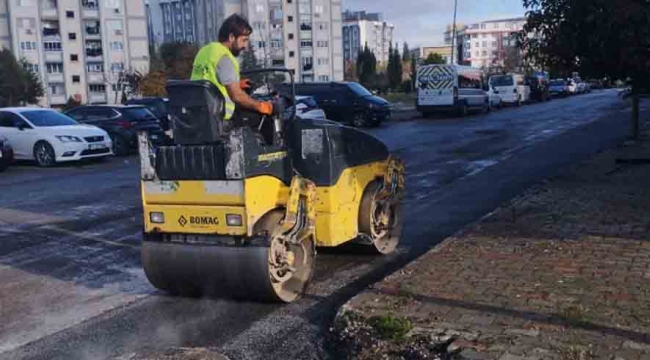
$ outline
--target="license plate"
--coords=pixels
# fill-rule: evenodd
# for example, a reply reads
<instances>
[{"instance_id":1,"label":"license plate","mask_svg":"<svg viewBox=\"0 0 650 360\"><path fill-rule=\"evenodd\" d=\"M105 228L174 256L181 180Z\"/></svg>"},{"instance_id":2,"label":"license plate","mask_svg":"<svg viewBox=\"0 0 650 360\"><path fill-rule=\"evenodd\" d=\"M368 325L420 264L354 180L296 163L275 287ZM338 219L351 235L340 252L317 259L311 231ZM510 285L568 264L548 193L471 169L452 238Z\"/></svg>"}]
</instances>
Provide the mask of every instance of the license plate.
<instances>
[{"instance_id":1,"label":"license plate","mask_svg":"<svg viewBox=\"0 0 650 360\"><path fill-rule=\"evenodd\" d=\"M89 146L89 150L93 150L104 149L107 147L103 144L92 144L90 145Z\"/></svg>"}]
</instances>

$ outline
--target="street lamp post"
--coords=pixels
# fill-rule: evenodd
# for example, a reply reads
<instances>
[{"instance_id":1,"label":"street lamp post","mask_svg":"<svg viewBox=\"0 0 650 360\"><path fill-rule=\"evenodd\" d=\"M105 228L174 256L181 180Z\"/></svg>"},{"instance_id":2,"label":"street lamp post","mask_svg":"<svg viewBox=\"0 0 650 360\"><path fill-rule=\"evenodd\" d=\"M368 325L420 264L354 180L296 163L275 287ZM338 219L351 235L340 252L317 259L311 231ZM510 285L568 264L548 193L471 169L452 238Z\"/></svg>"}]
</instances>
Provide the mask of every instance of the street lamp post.
<instances>
[{"instance_id":1,"label":"street lamp post","mask_svg":"<svg viewBox=\"0 0 650 360\"><path fill-rule=\"evenodd\" d=\"M452 30L452 43L451 48L452 46L451 53L451 64L455 64L454 55L455 46L456 34L456 25L457 5L457 0L455 0L454 3L454 12Z\"/></svg>"}]
</instances>

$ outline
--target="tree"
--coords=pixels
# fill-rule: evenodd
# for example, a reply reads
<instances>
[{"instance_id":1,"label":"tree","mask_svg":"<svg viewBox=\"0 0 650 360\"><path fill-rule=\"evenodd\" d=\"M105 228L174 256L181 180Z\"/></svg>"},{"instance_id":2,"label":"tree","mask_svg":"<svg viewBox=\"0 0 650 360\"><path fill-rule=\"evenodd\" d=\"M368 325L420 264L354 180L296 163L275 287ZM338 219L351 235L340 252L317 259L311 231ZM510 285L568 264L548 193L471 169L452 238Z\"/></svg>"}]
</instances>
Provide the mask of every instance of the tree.
<instances>
[{"instance_id":1,"label":"tree","mask_svg":"<svg viewBox=\"0 0 650 360\"><path fill-rule=\"evenodd\" d=\"M34 104L38 102L38 100L44 96L44 87L41 81L39 74L35 72L31 69L30 64L25 58L20 60L21 74L23 85L23 92L20 98L20 102L24 104Z\"/></svg>"},{"instance_id":2,"label":"tree","mask_svg":"<svg viewBox=\"0 0 650 360\"><path fill-rule=\"evenodd\" d=\"M435 53L430 53L427 57L423 62L424 65L439 64L446 64L446 62L444 58L439 54Z\"/></svg>"},{"instance_id":3,"label":"tree","mask_svg":"<svg viewBox=\"0 0 650 360\"><path fill-rule=\"evenodd\" d=\"M365 43L364 49L359 52L357 60L357 75L360 83L364 85L368 83L372 76L376 74L377 68L377 61L375 56Z\"/></svg>"},{"instance_id":4,"label":"tree","mask_svg":"<svg viewBox=\"0 0 650 360\"><path fill-rule=\"evenodd\" d=\"M356 63L357 62L347 61L346 60L344 72L344 77L345 81L358 82L358 75Z\"/></svg>"},{"instance_id":5,"label":"tree","mask_svg":"<svg viewBox=\"0 0 650 360\"><path fill-rule=\"evenodd\" d=\"M81 102L70 96L67 101L65 106L63 110L66 111L70 110L81 105Z\"/></svg>"},{"instance_id":6,"label":"tree","mask_svg":"<svg viewBox=\"0 0 650 360\"><path fill-rule=\"evenodd\" d=\"M198 46L192 43L186 42L172 42L170 43L165 43L161 45L159 51L161 59L164 65L165 71L168 79L181 80L186 80L190 78L193 67L194 59L199 50Z\"/></svg>"},{"instance_id":7,"label":"tree","mask_svg":"<svg viewBox=\"0 0 650 360\"><path fill-rule=\"evenodd\" d=\"M648 75L650 68L650 7L646 1L636 0L523 0L524 6L529 9L527 13L528 19L523 29L518 35L518 44L526 53L526 58L536 63L536 65L555 73L568 74L576 70L584 77L628 79L632 89L632 101L631 138L639 138L639 91L650 86L650 79Z\"/></svg>"},{"instance_id":8,"label":"tree","mask_svg":"<svg viewBox=\"0 0 650 360\"><path fill-rule=\"evenodd\" d=\"M410 50L407 42L404 42L403 47L402 55L402 59L403 61L407 61L410 60Z\"/></svg>"},{"instance_id":9,"label":"tree","mask_svg":"<svg viewBox=\"0 0 650 360\"><path fill-rule=\"evenodd\" d=\"M14 55L7 49L2 49L0 53L0 106L11 106L31 104L37 103L39 99L44 95L44 90L43 85L38 74L32 71L29 63L24 59L17 61Z\"/></svg>"},{"instance_id":10,"label":"tree","mask_svg":"<svg viewBox=\"0 0 650 360\"><path fill-rule=\"evenodd\" d=\"M524 67L524 60L521 51L518 47L513 46L509 46L504 49L504 61L503 70L506 72L521 72Z\"/></svg>"},{"instance_id":11,"label":"tree","mask_svg":"<svg viewBox=\"0 0 650 360\"><path fill-rule=\"evenodd\" d=\"M388 80L390 88L394 90L398 89L401 85L402 81L402 64L401 57L397 48L397 45L394 49L392 46L389 49L389 59L387 67L387 72Z\"/></svg>"},{"instance_id":12,"label":"tree","mask_svg":"<svg viewBox=\"0 0 650 360\"><path fill-rule=\"evenodd\" d=\"M410 70L410 75L412 84L412 88L415 89L415 85L417 73L417 61L415 55L413 55L415 54L411 55Z\"/></svg>"},{"instance_id":13,"label":"tree","mask_svg":"<svg viewBox=\"0 0 650 360\"><path fill-rule=\"evenodd\" d=\"M144 77L137 92L143 96L160 97L167 97L166 86L165 88L167 79L165 72L161 70L152 70L146 75Z\"/></svg>"}]
</instances>

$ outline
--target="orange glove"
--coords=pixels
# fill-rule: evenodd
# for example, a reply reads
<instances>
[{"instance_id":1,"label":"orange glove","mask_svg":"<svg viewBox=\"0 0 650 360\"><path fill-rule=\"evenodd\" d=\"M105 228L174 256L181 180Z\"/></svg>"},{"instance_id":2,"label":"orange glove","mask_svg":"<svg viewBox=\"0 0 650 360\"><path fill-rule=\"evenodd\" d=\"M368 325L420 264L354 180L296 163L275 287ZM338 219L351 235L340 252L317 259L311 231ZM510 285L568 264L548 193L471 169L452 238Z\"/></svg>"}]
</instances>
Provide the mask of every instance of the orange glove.
<instances>
[{"instance_id":1,"label":"orange glove","mask_svg":"<svg viewBox=\"0 0 650 360\"><path fill-rule=\"evenodd\" d=\"M250 80L248 79L241 79L240 82L240 87L243 91L244 90L251 88L252 84Z\"/></svg>"},{"instance_id":2,"label":"orange glove","mask_svg":"<svg viewBox=\"0 0 650 360\"><path fill-rule=\"evenodd\" d=\"M260 102L258 106L258 107L257 111L262 114L267 115L272 115L273 113L273 104L270 102Z\"/></svg>"}]
</instances>

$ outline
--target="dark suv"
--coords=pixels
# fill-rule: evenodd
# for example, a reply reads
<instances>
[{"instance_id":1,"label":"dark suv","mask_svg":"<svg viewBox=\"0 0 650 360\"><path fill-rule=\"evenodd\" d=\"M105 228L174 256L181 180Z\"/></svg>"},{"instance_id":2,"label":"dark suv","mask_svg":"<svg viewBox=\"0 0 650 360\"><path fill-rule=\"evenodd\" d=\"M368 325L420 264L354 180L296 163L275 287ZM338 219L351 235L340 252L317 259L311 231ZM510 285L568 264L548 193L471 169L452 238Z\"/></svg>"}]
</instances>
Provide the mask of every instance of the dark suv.
<instances>
[{"instance_id":1,"label":"dark suv","mask_svg":"<svg viewBox=\"0 0 650 360\"><path fill-rule=\"evenodd\" d=\"M125 105L141 105L145 106L157 117L161 124L163 130L168 131L170 127L170 122L169 101L167 98L157 97L146 97L144 98L134 98L127 101Z\"/></svg>"},{"instance_id":2,"label":"dark suv","mask_svg":"<svg viewBox=\"0 0 650 360\"><path fill-rule=\"evenodd\" d=\"M318 105L326 113L327 119L358 127L366 126L368 127L377 126L383 121L389 119L391 115L390 104L384 99L373 94L360 84L355 82L314 82L312 83L299 83L295 84L296 90L296 95L312 96ZM285 84L279 88L284 93L289 91L289 86Z\"/></svg>"},{"instance_id":3,"label":"dark suv","mask_svg":"<svg viewBox=\"0 0 650 360\"><path fill-rule=\"evenodd\" d=\"M125 156L129 154L131 150L137 148L137 131L143 130L147 132L151 141L156 145L161 145L166 143L166 137L159 121L155 115L145 107L140 105L93 105L89 106L80 106L64 112L67 115L82 123L91 124L105 130L111 138L113 143L113 152L118 156Z\"/></svg>"}]
</instances>

